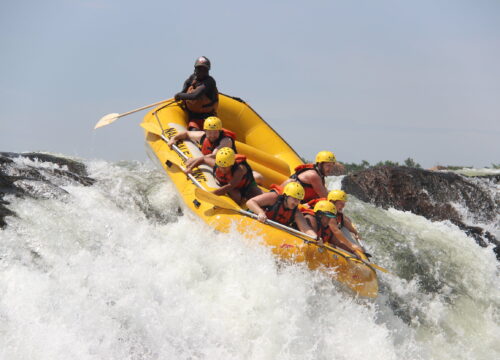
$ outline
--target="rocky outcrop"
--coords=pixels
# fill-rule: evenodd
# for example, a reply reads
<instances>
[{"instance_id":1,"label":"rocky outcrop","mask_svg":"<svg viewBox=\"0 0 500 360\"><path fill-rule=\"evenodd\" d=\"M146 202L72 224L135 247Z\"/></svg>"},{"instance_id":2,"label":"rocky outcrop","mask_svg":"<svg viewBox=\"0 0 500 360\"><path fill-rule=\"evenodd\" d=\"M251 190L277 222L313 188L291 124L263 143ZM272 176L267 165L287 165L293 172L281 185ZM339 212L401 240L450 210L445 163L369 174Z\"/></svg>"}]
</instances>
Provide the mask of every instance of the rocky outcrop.
<instances>
[{"instance_id":1,"label":"rocky outcrop","mask_svg":"<svg viewBox=\"0 0 500 360\"><path fill-rule=\"evenodd\" d=\"M500 177L495 175L487 177L483 180L475 178L468 178L449 172L438 172L406 167L392 167L385 166L373 168L348 175L342 180L342 188L347 192L364 201L386 208L392 207L400 210L409 211L435 221L448 220L455 224L476 240L479 245L486 246L490 243L496 244L494 250L500 261L500 243L493 234L479 227L470 225L466 221L471 221L475 223L490 223L497 220L500 209L500 200L497 194L492 194L484 184L486 180L497 184ZM464 219L462 214L457 210L457 205L467 210L468 219Z\"/></svg>"},{"instance_id":2,"label":"rocky outcrop","mask_svg":"<svg viewBox=\"0 0 500 360\"><path fill-rule=\"evenodd\" d=\"M87 186L96 182L88 176L85 165L77 161L47 154L35 153L12 153L0 152L0 228L6 227L5 216L15 216L15 213L8 208L9 203L6 198L8 194L18 197L49 198L60 196L67 193L62 186L73 183L78 183ZM42 162L44 166L36 166ZM28 159L28 161L22 161Z\"/></svg>"},{"instance_id":3,"label":"rocky outcrop","mask_svg":"<svg viewBox=\"0 0 500 360\"><path fill-rule=\"evenodd\" d=\"M343 175L346 173L346 169L344 165L342 163L338 162L337 162L334 164L333 175L338 176Z\"/></svg>"}]
</instances>

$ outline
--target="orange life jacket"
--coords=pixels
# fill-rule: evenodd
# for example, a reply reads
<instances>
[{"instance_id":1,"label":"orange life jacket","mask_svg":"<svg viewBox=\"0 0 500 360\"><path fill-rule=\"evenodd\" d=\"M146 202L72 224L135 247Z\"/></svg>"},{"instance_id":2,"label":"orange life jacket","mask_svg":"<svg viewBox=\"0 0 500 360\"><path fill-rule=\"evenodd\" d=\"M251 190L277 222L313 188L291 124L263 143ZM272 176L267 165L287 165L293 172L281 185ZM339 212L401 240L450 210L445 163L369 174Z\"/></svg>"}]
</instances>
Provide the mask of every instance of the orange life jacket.
<instances>
[{"instance_id":1,"label":"orange life jacket","mask_svg":"<svg viewBox=\"0 0 500 360\"><path fill-rule=\"evenodd\" d=\"M327 198L316 198L311 200L305 204L303 205L306 206L311 209L314 209L314 205L315 206L317 202L324 200L327 200Z\"/></svg>"},{"instance_id":2,"label":"orange life jacket","mask_svg":"<svg viewBox=\"0 0 500 360\"><path fill-rule=\"evenodd\" d=\"M318 169L315 164L305 164L295 167L295 173L289 177L299 182L303 187L305 191L305 198L300 202L306 203L316 198L319 198L319 196L313 188L311 184L305 183L299 179L299 175L304 172L309 170L313 170L317 172L317 173L321 178L323 185L325 184L325 179Z\"/></svg>"},{"instance_id":3,"label":"orange life jacket","mask_svg":"<svg viewBox=\"0 0 500 360\"><path fill-rule=\"evenodd\" d=\"M335 242L335 237L333 233L328 225L324 227L323 227L319 221L319 219L317 219L318 226L318 230L316 232L319 238L320 238L325 242L332 244L336 243Z\"/></svg>"},{"instance_id":4,"label":"orange life jacket","mask_svg":"<svg viewBox=\"0 0 500 360\"><path fill-rule=\"evenodd\" d=\"M329 243L334 244L334 242L335 238L333 233L328 225L324 227L321 224L321 220L319 215L318 217L312 208L301 208L301 212L306 216L306 219L311 226L312 227L312 225L308 218L307 220L307 215L310 215L314 217L316 221L317 226L315 227L318 229L313 229L317 234L324 242L328 242Z\"/></svg>"},{"instance_id":5,"label":"orange life jacket","mask_svg":"<svg viewBox=\"0 0 500 360\"><path fill-rule=\"evenodd\" d=\"M280 186L274 184L270 186L271 191L278 193L278 197L275 203L272 205L267 206L263 208L268 219L279 223L288 226L294 222L297 209L297 206L293 209L289 209L285 207L285 201L286 197L283 193L283 188Z\"/></svg>"},{"instance_id":6,"label":"orange life jacket","mask_svg":"<svg viewBox=\"0 0 500 360\"><path fill-rule=\"evenodd\" d=\"M211 100L206 94L202 94L198 99L192 100L185 100L185 104L188 110L194 113L216 113L218 106L218 91L216 87L217 96L215 100ZM194 77L191 84L186 91L188 94L194 92L200 84Z\"/></svg>"},{"instance_id":7,"label":"orange life jacket","mask_svg":"<svg viewBox=\"0 0 500 360\"><path fill-rule=\"evenodd\" d=\"M240 182L235 188L238 189L244 189L248 186L255 182L251 168L246 161L246 156L240 154L236 154L235 161L234 165L232 165L230 172L226 174L221 171L219 166L215 165L213 171L214 176L221 187L229 183L234 177L234 173L241 163L246 169L246 173Z\"/></svg>"},{"instance_id":8,"label":"orange life jacket","mask_svg":"<svg viewBox=\"0 0 500 360\"><path fill-rule=\"evenodd\" d=\"M218 138L212 143L208 140L208 139L205 134L200 138L201 151L203 155L207 155L212 154L214 150L218 147L221 141L226 137L228 137L232 139L232 149L237 153L235 145L236 134L226 129L222 129Z\"/></svg>"},{"instance_id":9,"label":"orange life jacket","mask_svg":"<svg viewBox=\"0 0 500 360\"><path fill-rule=\"evenodd\" d=\"M300 211L305 215L313 215L314 217L315 213L314 210L312 208L304 207L300 207Z\"/></svg>"},{"instance_id":10,"label":"orange life jacket","mask_svg":"<svg viewBox=\"0 0 500 360\"><path fill-rule=\"evenodd\" d=\"M327 198L318 198L310 201L303 205L305 206L303 209L310 211L314 213L313 209L317 202L321 201L322 200L327 200ZM336 218L339 229L341 229L344 225L344 218L342 213L338 212L336 214ZM304 210L301 209L301 210L304 214ZM306 213L310 214L310 212Z\"/></svg>"}]
</instances>

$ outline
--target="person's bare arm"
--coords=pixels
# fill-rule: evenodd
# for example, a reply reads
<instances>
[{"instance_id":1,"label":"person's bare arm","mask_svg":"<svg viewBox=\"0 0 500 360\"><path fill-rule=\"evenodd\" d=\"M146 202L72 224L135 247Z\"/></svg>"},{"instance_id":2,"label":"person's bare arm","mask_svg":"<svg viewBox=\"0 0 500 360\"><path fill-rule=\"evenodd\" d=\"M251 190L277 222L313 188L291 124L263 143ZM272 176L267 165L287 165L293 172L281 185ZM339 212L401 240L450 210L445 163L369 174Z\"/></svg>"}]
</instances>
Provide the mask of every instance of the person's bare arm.
<instances>
[{"instance_id":1,"label":"person's bare arm","mask_svg":"<svg viewBox=\"0 0 500 360\"><path fill-rule=\"evenodd\" d=\"M317 173L312 171L307 174L303 174L308 177L306 178L313 188L316 193L322 198L326 198L328 195L328 191L322 181L320 176L316 174Z\"/></svg>"},{"instance_id":2,"label":"person's bare arm","mask_svg":"<svg viewBox=\"0 0 500 360\"><path fill-rule=\"evenodd\" d=\"M347 248L354 254L358 255L359 258L359 253L363 254L363 250L358 246L352 243L344 237L343 233L342 232L338 227L337 221L335 219L331 219L329 223L330 230L332 231L335 236L336 239Z\"/></svg>"},{"instance_id":3,"label":"person's bare arm","mask_svg":"<svg viewBox=\"0 0 500 360\"><path fill-rule=\"evenodd\" d=\"M188 137L187 131L183 131L176 134L176 135L169 140L167 144L170 148L179 141L187 139Z\"/></svg>"},{"instance_id":4,"label":"person's bare arm","mask_svg":"<svg viewBox=\"0 0 500 360\"><path fill-rule=\"evenodd\" d=\"M197 99L206 91L206 87L205 84L201 84L192 92L188 93L184 92L180 92L175 95L175 100L193 100Z\"/></svg>"},{"instance_id":5,"label":"person's bare arm","mask_svg":"<svg viewBox=\"0 0 500 360\"><path fill-rule=\"evenodd\" d=\"M247 169L241 165L239 165L235 172L233 177L228 184L222 186L218 189L211 191L216 195L222 195L226 194L229 190L233 189L241 182L243 178L246 173Z\"/></svg>"},{"instance_id":6,"label":"person's bare arm","mask_svg":"<svg viewBox=\"0 0 500 360\"><path fill-rule=\"evenodd\" d=\"M263 208L263 207L272 205L275 203L278 196L275 192L269 192L257 196L250 199L246 202L246 204L250 211L256 214L259 221L264 222L267 220L267 217Z\"/></svg>"},{"instance_id":7,"label":"person's bare arm","mask_svg":"<svg viewBox=\"0 0 500 360\"><path fill-rule=\"evenodd\" d=\"M303 214L298 210L297 210L295 214L295 218L294 218L299 230L316 239L317 235L315 231L314 231L306 220Z\"/></svg>"},{"instance_id":8,"label":"person's bare arm","mask_svg":"<svg viewBox=\"0 0 500 360\"><path fill-rule=\"evenodd\" d=\"M208 154L210 155L201 156L197 158L190 158L186 163L186 173L191 173L194 168L199 166L205 164L213 168L215 165L215 155L213 154Z\"/></svg>"},{"instance_id":9,"label":"person's bare arm","mask_svg":"<svg viewBox=\"0 0 500 360\"><path fill-rule=\"evenodd\" d=\"M205 134L205 132L203 131L188 131L187 133L189 140L196 143L200 143L201 139Z\"/></svg>"},{"instance_id":10,"label":"person's bare arm","mask_svg":"<svg viewBox=\"0 0 500 360\"><path fill-rule=\"evenodd\" d=\"M191 173L193 169L201 165L206 162L204 161L204 156L199 156L201 157L193 158L189 158L186 162L186 166L185 173L187 174Z\"/></svg>"},{"instance_id":11,"label":"person's bare arm","mask_svg":"<svg viewBox=\"0 0 500 360\"><path fill-rule=\"evenodd\" d=\"M232 139L228 138L229 137L224 137L219 144L214 150L213 153L215 154L220 148L227 147L232 148L233 144L233 143Z\"/></svg>"},{"instance_id":12,"label":"person's bare arm","mask_svg":"<svg viewBox=\"0 0 500 360\"><path fill-rule=\"evenodd\" d=\"M361 237L359 233L356 228L355 228L350 220L350 219L345 216L344 217L344 225L350 232L354 234L354 235L357 239L361 239Z\"/></svg>"},{"instance_id":13,"label":"person's bare arm","mask_svg":"<svg viewBox=\"0 0 500 360\"><path fill-rule=\"evenodd\" d=\"M201 138L204 134L204 131L182 131L177 134L169 140L168 145L171 149L173 144L175 144L179 141L188 139L194 142L200 142Z\"/></svg>"}]
</instances>

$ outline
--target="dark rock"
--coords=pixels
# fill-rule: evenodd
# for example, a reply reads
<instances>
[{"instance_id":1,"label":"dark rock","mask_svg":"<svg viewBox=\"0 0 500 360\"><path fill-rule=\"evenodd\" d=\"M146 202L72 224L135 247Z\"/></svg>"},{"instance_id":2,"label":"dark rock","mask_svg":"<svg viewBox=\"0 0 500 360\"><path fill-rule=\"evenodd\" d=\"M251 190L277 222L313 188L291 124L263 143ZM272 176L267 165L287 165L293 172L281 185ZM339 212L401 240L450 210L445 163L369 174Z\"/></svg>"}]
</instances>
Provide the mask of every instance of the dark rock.
<instances>
[{"instance_id":1,"label":"dark rock","mask_svg":"<svg viewBox=\"0 0 500 360\"><path fill-rule=\"evenodd\" d=\"M39 153L14 153L0 152L0 228L6 227L5 216L15 216L15 213L7 207L9 203L5 198L6 195L13 195L17 197L49 198L58 197L67 193L62 186L74 183L78 183L87 186L91 185L96 181L88 176L85 165L77 161L52 155ZM43 163L51 163L58 166L34 166L26 164L17 164L15 159L25 158Z\"/></svg>"},{"instance_id":2,"label":"dark rock","mask_svg":"<svg viewBox=\"0 0 500 360\"><path fill-rule=\"evenodd\" d=\"M491 222L495 220L500 209L499 200L494 197L480 181L498 182L498 176L488 176L481 179L475 178L469 178L449 172L438 172L406 167L393 167L383 166L368 169L344 177L342 187L345 191L364 201L386 208L393 207L400 210L409 211L435 221L449 220L469 235L474 238L479 245L486 246L490 243L496 244L494 250L500 261L500 243L494 235L477 226L468 225L461 215L452 204L458 204L467 209L469 215L474 222Z\"/></svg>"},{"instance_id":3,"label":"dark rock","mask_svg":"<svg viewBox=\"0 0 500 360\"><path fill-rule=\"evenodd\" d=\"M333 175L337 176L346 174L346 170L345 166L341 163L339 162L337 162L334 164Z\"/></svg>"},{"instance_id":4,"label":"dark rock","mask_svg":"<svg viewBox=\"0 0 500 360\"><path fill-rule=\"evenodd\" d=\"M6 226L5 217L10 216L14 216L15 214L15 213L8 209L5 205L8 205L8 202L1 201L0 204L0 229L4 228Z\"/></svg>"}]
</instances>

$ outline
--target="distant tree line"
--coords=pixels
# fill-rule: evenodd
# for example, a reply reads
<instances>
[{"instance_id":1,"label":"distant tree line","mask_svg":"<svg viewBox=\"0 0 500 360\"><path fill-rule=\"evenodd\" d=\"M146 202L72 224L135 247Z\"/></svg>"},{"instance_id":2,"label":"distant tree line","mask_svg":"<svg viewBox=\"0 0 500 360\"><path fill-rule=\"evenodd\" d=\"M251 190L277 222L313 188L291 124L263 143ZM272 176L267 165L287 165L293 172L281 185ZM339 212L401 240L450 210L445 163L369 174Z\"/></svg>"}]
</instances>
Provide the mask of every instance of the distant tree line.
<instances>
[{"instance_id":1,"label":"distant tree line","mask_svg":"<svg viewBox=\"0 0 500 360\"><path fill-rule=\"evenodd\" d=\"M388 160L384 161L380 161L372 166L368 161L364 160L359 164L353 163L343 163L347 174L359 171L368 169L373 167L386 166L396 167L397 166L404 166L414 168L422 168L420 164L416 162L411 158L409 156L401 165L399 162L395 162Z\"/></svg>"},{"instance_id":2,"label":"distant tree line","mask_svg":"<svg viewBox=\"0 0 500 360\"><path fill-rule=\"evenodd\" d=\"M402 164L388 160L384 161L380 161L375 164L371 164L366 160L362 160L362 162L358 164L356 163L349 163L341 162L345 169L346 174L364 170L375 167L384 166L389 166L393 167L402 166L421 169L421 165L413 160L412 158L408 157ZM457 170L467 168L471 168L473 167L461 166L440 166L437 168L444 170ZM496 169L500 169L500 164L491 164L491 168ZM302 157L301 158L304 163L311 163L313 162Z\"/></svg>"}]
</instances>

